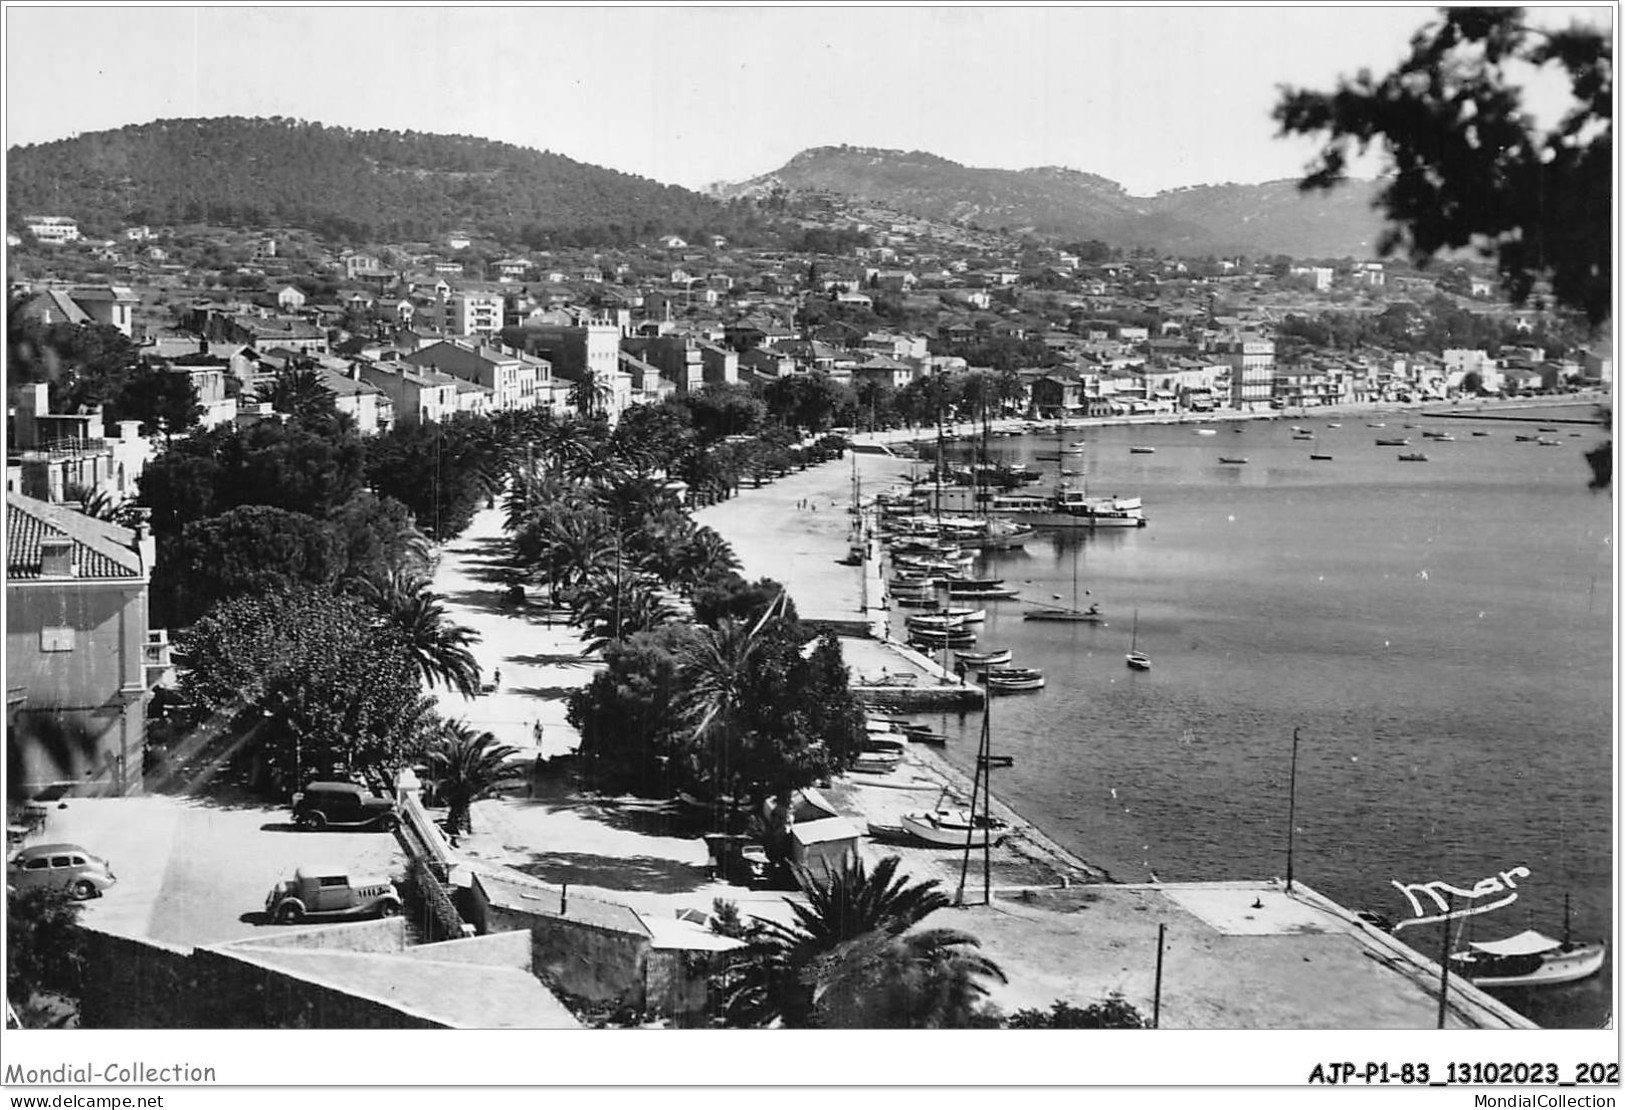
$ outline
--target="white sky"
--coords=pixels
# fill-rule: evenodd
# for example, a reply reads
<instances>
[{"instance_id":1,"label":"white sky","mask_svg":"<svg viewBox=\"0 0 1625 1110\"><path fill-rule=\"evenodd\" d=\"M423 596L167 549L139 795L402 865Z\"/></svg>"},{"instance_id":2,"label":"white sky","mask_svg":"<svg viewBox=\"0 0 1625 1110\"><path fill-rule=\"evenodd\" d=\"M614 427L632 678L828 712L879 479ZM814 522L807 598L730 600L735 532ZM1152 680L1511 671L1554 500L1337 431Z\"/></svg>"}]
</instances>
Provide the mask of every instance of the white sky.
<instances>
[{"instance_id":1,"label":"white sky","mask_svg":"<svg viewBox=\"0 0 1625 1110\"><path fill-rule=\"evenodd\" d=\"M162 118L279 115L346 127L477 134L688 187L767 173L805 147L838 143L928 151L966 164L1010 168L1056 164L1102 174L1138 195L1191 184L1269 180L1298 175L1315 148L1311 140L1278 140L1269 114L1281 83L1324 89L1364 66L1385 73L1403 54L1411 34L1435 15L1434 7L887 7L374 7L8 7L6 11L6 145L40 142ZM1536 24L1565 25L1573 15L1607 26L1610 7L1538 9Z\"/></svg>"}]
</instances>

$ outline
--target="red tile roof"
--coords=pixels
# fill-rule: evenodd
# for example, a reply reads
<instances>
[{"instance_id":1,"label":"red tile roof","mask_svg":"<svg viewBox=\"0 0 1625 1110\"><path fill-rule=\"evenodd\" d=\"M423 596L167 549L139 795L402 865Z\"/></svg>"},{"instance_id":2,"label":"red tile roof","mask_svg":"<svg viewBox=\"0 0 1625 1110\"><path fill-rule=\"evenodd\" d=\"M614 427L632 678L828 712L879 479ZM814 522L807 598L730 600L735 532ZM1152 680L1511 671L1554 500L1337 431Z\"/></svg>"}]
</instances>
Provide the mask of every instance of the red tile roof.
<instances>
[{"instance_id":1,"label":"red tile roof","mask_svg":"<svg viewBox=\"0 0 1625 1110\"><path fill-rule=\"evenodd\" d=\"M75 542L75 561L80 579L139 579L144 575L140 555L129 546L134 540L134 533L129 529L12 492L6 494L7 581L41 579L41 540L66 536Z\"/></svg>"}]
</instances>

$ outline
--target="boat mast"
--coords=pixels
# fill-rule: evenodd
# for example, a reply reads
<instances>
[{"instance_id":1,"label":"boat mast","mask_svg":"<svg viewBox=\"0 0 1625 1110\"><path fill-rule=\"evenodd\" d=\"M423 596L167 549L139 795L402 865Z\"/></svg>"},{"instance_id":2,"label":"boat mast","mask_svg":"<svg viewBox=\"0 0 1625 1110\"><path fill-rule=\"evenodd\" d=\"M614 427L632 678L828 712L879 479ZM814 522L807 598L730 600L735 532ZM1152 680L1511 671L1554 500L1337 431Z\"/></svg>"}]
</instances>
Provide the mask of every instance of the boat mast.
<instances>
[{"instance_id":1,"label":"boat mast","mask_svg":"<svg viewBox=\"0 0 1625 1110\"><path fill-rule=\"evenodd\" d=\"M990 686L984 693L984 712L976 762L968 829L955 905L965 906L964 895L970 867L971 849L979 831L982 838L984 891L982 904L991 905L991 887L990 882L992 825L990 807L990 776L991 770L990 731L990 709L993 698ZM983 820L978 822L978 812Z\"/></svg>"}]
</instances>

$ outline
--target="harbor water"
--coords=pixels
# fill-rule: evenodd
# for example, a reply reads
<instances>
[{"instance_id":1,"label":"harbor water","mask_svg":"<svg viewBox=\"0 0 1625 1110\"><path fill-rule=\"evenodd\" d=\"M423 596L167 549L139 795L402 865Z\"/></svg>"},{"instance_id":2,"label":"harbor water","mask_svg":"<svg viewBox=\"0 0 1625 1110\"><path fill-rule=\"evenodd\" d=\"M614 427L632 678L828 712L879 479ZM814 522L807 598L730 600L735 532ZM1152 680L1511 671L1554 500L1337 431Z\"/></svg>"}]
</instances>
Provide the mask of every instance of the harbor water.
<instances>
[{"instance_id":1,"label":"harbor water","mask_svg":"<svg viewBox=\"0 0 1625 1110\"><path fill-rule=\"evenodd\" d=\"M1556 421L1593 417L1592 408L1541 413L1555 447L1513 440L1536 424L1414 416L1317 416L1203 425L1075 428L1064 439L1085 445L1058 465L1079 472L1092 493L1143 497L1148 528L1041 534L1023 549L985 554L974 571L1020 588L1021 600L989 602L977 649L1012 648L1015 665L1043 668L1045 689L992 700L995 752L1014 756L1014 767L994 771L994 790L1066 847L1129 882L1286 876L1292 735L1299 731L1292 866L1297 877L1346 905L1403 920L1415 913L1399 885L1442 881L1463 890L1515 868L1515 902L1452 925L1451 945L1536 929L1560 937L1569 895L1576 938L1612 938L1613 495L1591 490L1583 452L1606 439L1605 428ZM1503 996L1543 1026L1595 1026L1612 1014L1611 968L1582 983ZM992 439L989 456L1055 471L1056 436ZM969 771L981 718L935 717L950 737L948 759ZM1024 608L1075 604L1101 606L1104 624L1023 621ZM1436 925L1401 931L1400 936L1433 956L1445 939ZM1125 667L1137 616L1137 646L1154 660L1149 672ZM1421 430L1449 432L1453 442L1423 438ZM1375 439L1397 437L1409 445L1376 447ZM1427 462L1400 462L1406 452L1425 452Z\"/></svg>"}]
</instances>

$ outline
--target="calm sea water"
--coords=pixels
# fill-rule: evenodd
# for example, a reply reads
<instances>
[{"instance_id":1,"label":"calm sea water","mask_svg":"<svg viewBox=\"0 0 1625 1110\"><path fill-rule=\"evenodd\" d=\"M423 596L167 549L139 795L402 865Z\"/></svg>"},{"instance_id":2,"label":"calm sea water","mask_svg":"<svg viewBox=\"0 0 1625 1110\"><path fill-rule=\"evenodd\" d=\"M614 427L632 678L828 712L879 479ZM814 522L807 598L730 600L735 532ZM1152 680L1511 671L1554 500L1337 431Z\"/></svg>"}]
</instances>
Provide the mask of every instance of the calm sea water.
<instances>
[{"instance_id":1,"label":"calm sea water","mask_svg":"<svg viewBox=\"0 0 1625 1110\"><path fill-rule=\"evenodd\" d=\"M1345 416L1215 425L1217 436L1196 436L1190 426L1077 429L1087 449L1063 465L1082 468L1091 491L1144 497L1149 527L1068 538L1045 533L1023 550L986 555L978 568L1021 588L1024 600L1070 603L1076 570L1079 599L1108 613L1104 626L1022 621L1022 601L991 602L978 647L1012 647L1016 663L1045 669L1046 689L992 702L995 750L1015 756L1015 767L995 772L994 789L1071 850L1130 882L1284 876L1292 731L1300 729L1294 875L1344 904L1406 918L1412 910L1392 884L1443 880L1462 888L1516 865L1530 869L1513 905L1473 919L1469 938L1490 939L1533 926L1560 936L1567 893L1576 935L1612 938L1613 610L1612 495L1590 491L1582 452L1605 438L1601 428L1558 425L1559 448L1513 441L1535 426L1508 422ZM1584 983L1505 997L1543 1025L1596 1026L1613 1010L1608 970ZM953 738L948 758L969 769L980 719L937 719ZM994 439L990 453L1019 461L1055 448L1054 438ZM1137 610L1139 647L1155 660L1149 673L1124 666ZM1401 933L1431 954L1441 941L1436 927ZM1410 448L1375 447L1375 437L1410 436ZM1449 430L1456 442L1423 440L1422 428ZM1292 440L1292 423L1314 431L1314 443ZM1424 450L1428 463L1398 462L1405 450ZM1245 466L1219 465L1219 455L1247 457ZM1155 454L1130 454L1129 444L1154 445ZM1589 418L1590 409L1546 414Z\"/></svg>"}]
</instances>

